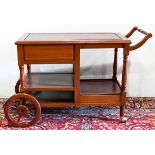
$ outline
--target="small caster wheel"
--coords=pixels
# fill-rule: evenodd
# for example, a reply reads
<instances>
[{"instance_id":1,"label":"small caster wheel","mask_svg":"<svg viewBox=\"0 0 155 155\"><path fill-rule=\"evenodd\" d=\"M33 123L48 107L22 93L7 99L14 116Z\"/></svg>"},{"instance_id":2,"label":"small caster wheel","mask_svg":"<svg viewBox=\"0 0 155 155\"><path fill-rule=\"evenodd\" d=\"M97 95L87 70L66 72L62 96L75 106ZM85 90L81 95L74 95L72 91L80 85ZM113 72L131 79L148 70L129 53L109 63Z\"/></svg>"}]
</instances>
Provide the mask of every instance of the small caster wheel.
<instances>
[{"instance_id":1,"label":"small caster wheel","mask_svg":"<svg viewBox=\"0 0 155 155\"><path fill-rule=\"evenodd\" d=\"M20 81L19 79L16 83L15 88L15 92L16 94L20 93L20 89L19 91L20 87Z\"/></svg>"},{"instance_id":2,"label":"small caster wheel","mask_svg":"<svg viewBox=\"0 0 155 155\"><path fill-rule=\"evenodd\" d=\"M4 112L5 116L8 121L9 125L11 124L11 125L16 127L20 127L25 128L23 127L28 127L36 123L38 120L41 114L41 108L39 102L32 96L28 94L22 93L14 95L8 99L4 105Z\"/></svg>"},{"instance_id":3,"label":"small caster wheel","mask_svg":"<svg viewBox=\"0 0 155 155\"><path fill-rule=\"evenodd\" d=\"M122 117L120 118L122 123L126 123L128 119L127 117Z\"/></svg>"}]
</instances>

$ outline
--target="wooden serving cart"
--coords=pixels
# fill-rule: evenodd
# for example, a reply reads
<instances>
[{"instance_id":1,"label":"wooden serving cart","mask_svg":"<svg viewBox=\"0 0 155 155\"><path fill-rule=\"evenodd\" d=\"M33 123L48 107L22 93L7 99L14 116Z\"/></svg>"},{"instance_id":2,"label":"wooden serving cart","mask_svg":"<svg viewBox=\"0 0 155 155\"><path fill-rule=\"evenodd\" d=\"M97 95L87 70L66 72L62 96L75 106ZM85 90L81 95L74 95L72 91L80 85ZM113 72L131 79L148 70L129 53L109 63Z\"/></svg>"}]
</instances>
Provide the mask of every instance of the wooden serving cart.
<instances>
[{"instance_id":1,"label":"wooden serving cart","mask_svg":"<svg viewBox=\"0 0 155 155\"><path fill-rule=\"evenodd\" d=\"M126 103L126 94L127 72L127 66L128 56L130 52L142 46L148 39L152 37L152 34L146 32L136 27L134 27L125 37L119 33L33 33L25 34L15 43L17 46L18 62L20 73L20 78L17 82L15 88L16 94L9 98L6 102L4 106L5 117L7 118L9 124L18 127L27 127L36 123L41 115L41 107L62 107L85 106L120 106L120 116L122 121L126 121L123 118L124 114L123 111L123 107ZM94 48L114 48L113 78L109 79L86 79L84 80L80 79L80 49L91 49ZM73 73L35 73L31 71L31 64L73 64ZM117 79L117 58L118 48L123 48L123 61L122 80L121 85ZM131 42L128 38L137 30L146 36L138 43L130 46ZM24 65L27 65L27 73L24 75Z\"/></svg>"}]
</instances>

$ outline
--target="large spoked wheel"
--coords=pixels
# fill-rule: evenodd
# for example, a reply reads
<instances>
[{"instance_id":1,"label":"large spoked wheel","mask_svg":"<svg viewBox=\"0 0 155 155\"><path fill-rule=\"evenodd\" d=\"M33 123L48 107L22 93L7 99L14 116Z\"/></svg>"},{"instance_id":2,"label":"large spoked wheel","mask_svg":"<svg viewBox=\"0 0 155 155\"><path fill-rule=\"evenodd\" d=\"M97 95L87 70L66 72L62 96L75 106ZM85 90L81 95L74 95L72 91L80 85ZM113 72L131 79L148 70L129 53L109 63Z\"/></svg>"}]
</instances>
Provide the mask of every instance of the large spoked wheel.
<instances>
[{"instance_id":1,"label":"large spoked wheel","mask_svg":"<svg viewBox=\"0 0 155 155\"><path fill-rule=\"evenodd\" d=\"M15 88L15 92L16 94L20 93L20 89L19 91L20 87L20 81L19 79L16 83Z\"/></svg>"},{"instance_id":2,"label":"large spoked wheel","mask_svg":"<svg viewBox=\"0 0 155 155\"><path fill-rule=\"evenodd\" d=\"M32 96L28 94L22 93L18 94L17 94L9 98L6 102L4 106L4 110L5 116L8 121L9 124L18 127L22 127L22 128L31 126L31 125L35 124L38 120L41 114L41 108L39 102Z\"/></svg>"}]
</instances>

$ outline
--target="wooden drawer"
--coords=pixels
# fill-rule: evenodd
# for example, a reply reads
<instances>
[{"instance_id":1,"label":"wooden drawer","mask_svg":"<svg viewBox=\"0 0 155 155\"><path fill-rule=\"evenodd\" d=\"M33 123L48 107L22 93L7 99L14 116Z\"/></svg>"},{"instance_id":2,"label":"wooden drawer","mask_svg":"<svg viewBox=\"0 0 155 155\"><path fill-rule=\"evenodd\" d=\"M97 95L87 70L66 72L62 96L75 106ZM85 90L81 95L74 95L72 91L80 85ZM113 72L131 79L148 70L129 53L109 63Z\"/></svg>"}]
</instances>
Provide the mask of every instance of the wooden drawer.
<instances>
[{"instance_id":1,"label":"wooden drawer","mask_svg":"<svg viewBox=\"0 0 155 155\"><path fill-rule=\"evenodd\" d=\"M36 46L32 45L27 45L25 46L24 47L24 59L27 60L73 60L74 58L73 46L71 45L47 45L49 46L39 45Z\"/></svg>"}]
</instances>

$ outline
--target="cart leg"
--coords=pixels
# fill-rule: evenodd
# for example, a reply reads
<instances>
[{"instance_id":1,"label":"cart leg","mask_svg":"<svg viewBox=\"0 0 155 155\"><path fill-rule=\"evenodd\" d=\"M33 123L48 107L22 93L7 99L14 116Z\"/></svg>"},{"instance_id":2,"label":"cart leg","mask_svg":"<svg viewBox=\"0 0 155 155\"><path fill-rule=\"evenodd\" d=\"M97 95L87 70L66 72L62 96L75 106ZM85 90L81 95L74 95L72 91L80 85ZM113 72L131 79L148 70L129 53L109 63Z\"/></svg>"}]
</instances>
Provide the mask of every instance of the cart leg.
<instances>
[{"instance_id":1,"label":"cart leg","mask_svg":"<svg viewBox=\"0 0 155 155\"><path fill-rule=\"evenodd\" d=\"M124 117L124 106L120 106L120 118L122 123L123 123L127 122L128 118L126 117Z\"/></svg>"},{"instance_id":2,"label":"cart leg","mask_svg":"<svg viewBox=\"0 0 155 155\"><path fill-rule=\"evenodd\" d=\"M31 71L31 65L29 64L27 64L27 69L29 75Z\"/></svg>"},{"instance_id":3,"label":"cart leg","mask_svg":"<svg viewBox=\"0 0 155 155\"><path fill-rule=\"evenodd\" d=\"M124 47L123 56L123 65L122 80L122 105L120 107L120 114L121 120L122 122L126 122L127 120L128 119L124 117L124 106L126 102L125 100L126 96L126 90L127 76L127 66L129 51L129 45L125 45Z\"/></svg>"},{"instance_id":4,"label":"cart leg","mask_svg":"<svg viewBox=\"0 0 155 155\"><path fill-rule=\"evenodd\" d=\"M120 106L120 117L122 118L124 115L123 106Z\"/></svg>"},{"instance_id":5,"label":"cart leg","mask_svg":"<svg viewBox=\"0 0 155 155\"><path fill-rule=\"evenodd\" d=\"M24 84L24 65L20 65L19 67L20 73L20 78L16 83L15 88L15 92L16 94L20 93L20 84L22 88ZM29 67L27 66L29 73L30 71L30 65Z\"/></svg>"},{"instance_id":6,"label":"cart leg","mask_svg":"<svg viewBox=\"0 0 155 155\"><path fill-rule=\"evenodd\" d=\"M19 67L20 71L20 80L21 88L20 92L23 92L21 91L24 86L24 65L20 65Z\"/></svg>"},{"instance_id":7,"label":"cart leg","mask_svg":"<svg viewBox=\"0 0 155 155\"><path fill-rule=\"evenodd\" d=\"M113 70L113 78L116 82L117 80L117 57L118 49L116 47L114 50L114 57Z\"/></svg>"}]
</instances>

